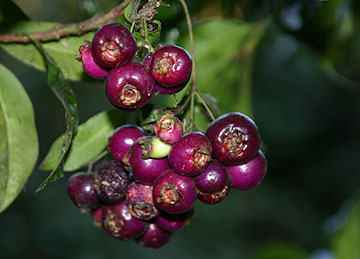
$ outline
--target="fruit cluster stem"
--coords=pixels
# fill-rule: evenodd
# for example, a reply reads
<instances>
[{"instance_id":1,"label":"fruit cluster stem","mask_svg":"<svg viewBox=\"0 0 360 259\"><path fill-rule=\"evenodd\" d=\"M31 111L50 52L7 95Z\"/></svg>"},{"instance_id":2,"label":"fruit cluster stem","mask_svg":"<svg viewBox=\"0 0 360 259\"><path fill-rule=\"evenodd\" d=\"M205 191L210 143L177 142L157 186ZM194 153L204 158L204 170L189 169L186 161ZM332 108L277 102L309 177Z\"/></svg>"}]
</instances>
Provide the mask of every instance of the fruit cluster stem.
<instances>
[{"instance_id":1,"label":"fruit cluster stem","mask_svg":"<svg viewBox=\"0 0 360 259\"><path fill-rule=\"evenodd\" d=\"M97 15L87 20L77 23L63 24L59 24L48 30L40 32L33 32L32 34L36 40L42 42L57 41L65 37L82 35L90 31L96 30L102 25L111 21L115 18L123 14L126 7L129 4L130 0L124 0L123 2L112 9L104 15ZM32 40L26 35L22 33L13 33L9 34L0 34L0 43L20 43L25 44L32 43Z\"/></svg>"}]
</instances>

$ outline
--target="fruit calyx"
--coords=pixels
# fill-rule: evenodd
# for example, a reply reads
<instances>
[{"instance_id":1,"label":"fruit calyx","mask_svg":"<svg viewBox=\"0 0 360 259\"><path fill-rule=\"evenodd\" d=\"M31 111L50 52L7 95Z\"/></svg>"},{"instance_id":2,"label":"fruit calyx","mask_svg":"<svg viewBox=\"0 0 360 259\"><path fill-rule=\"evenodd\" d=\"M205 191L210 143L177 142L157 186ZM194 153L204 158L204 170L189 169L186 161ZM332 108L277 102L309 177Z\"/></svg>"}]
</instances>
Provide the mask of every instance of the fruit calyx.
<instances>
[{"instance_id":1,"label":"fruit calyx","mask_svg":"<svg viewBox=\"0 0 360 259\"><path fill-rule=\"evenodd\" d=\"M123 103L125 106L129 106L136 103L141 100L141 95L139 91L138 91L136 87L130 84L126 84L121 91L119 99L119 101Z\"/></svg>"},{"instance_id":2,"label":"fruit calyx","mask_svg":"<svg viewBox=\"0 0 360 259\"><path fill-rule=\"evenodd\" d=\"M160 192L160 196L157 201L158 203L162 203L162 202L166 204L174 204L180 200L180 196L178 190L175 185L171 184L166 184L168 185L163 186Z\"/></svg>"}]
</instances>

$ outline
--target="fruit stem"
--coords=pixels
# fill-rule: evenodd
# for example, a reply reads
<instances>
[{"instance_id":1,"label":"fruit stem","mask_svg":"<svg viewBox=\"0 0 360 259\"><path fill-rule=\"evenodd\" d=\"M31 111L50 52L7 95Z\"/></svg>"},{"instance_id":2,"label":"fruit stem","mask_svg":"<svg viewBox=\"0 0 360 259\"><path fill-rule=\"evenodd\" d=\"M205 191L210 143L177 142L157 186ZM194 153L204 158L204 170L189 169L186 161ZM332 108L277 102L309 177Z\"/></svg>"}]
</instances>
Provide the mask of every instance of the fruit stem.
<instances>
[{"instance_id":1,"label":"fruit stem","mask_svg":"<svg viewBox=\"0 0 360 259\"><path fill-rule=\"evenodd\" d=\"M195 109L194 111L195 96L195 92L197 92L196 81L195 82L196 77L195 72L195 52L193 35L192 24L190 14L187 6L185 0L179 0L182 6L185 13L186 20L188 28L189 34L190 43L191 47L192 63L191 89L190 96L191 100L190 105L190 110L189 121L190 119L189 126L189 127L192 132L194 125L194 115Z\"/></svg>"},{"instance_id":2,"label":"fruit stem","mask_svg":"<svg viewBox=\"0 0 360 259\"><path fill-rule=\"evenodd\" d=\"M207 112L213 122L216 119L213 113L206 102L202 97L199 92L200 91L196 91L195 94L199 99L202 103Z\"/></svg>"},{"instance_id":3,"label":"fruit stem","mask_svg":"<svg viewBox=\"0 0 360 259\"><path fill-rule=\"evenodd\" d=\"M93 168L93 165L98 161L108 154L108 150L105 150L97 156L91 160L89 161L87 169L87 172L91 172Z\"/></svg>"}]
</instances>

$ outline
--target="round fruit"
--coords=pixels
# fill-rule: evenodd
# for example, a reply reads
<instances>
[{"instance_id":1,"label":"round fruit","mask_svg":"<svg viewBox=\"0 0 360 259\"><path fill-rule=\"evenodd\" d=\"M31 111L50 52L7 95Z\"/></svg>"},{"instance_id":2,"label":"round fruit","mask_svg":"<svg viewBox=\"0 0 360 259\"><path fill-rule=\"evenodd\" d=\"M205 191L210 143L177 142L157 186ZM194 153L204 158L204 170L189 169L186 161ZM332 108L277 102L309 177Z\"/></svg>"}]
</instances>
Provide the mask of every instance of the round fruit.
<instances>
[{"instance_id":1,"label":"round fruit","mask_svg":"<svg viewBox=\"0 0 360 259\"><path fill-rule=\"evenodd\" d=\"M105 67L111 68L115 68L130 62L135 53L136 49L136 43L134 38L130 31L123 25L119 23L111 23L101 27L101 28L97 30L92 41L92 52L95 59L99 64Z\"/></svg>"},{"instance_id":2,"label":"round fruit","mask_svg":"<svg viewBox=\"0 0 360 259\"><path fill-rule=\"evenodd\" d=\"M257 187L261 183L265 176L267 171L267 162L263 152L259 150L258 154L251 160L244 164L227 166L228 171L231 176L231 184L233 188L241 190L251 190Z\"/></svg>"},{"instance_id":3,"label":"round fruit","mask_svg":"<svg viewBox=\"0 0 360 259\"><path fill-rule=\"evenodd\" d=\"M145 67L141 64L133 62L117 68L110 71L106 79L105 88L107 97L114 106L121 110L126 111L132 111L146 104L150 99L153 93L154 87L154 80Z\"/></svg>"},{"instance_id":4,"label":"round fruit","mask_svg":"<svg viewBox=\"0 0 360 259\"><path fill-rule=\"evenodd\" d=\"M172 168L178 173L182 175L189 176L194 176L199 174L204 171L207 167L211 160L211 154L212 150L210 141L203 133L199 132L192 132L183 136L178 142L174 144L168 156L169 162Z\"/></svg>"},{"instance_id":5,"label":"round fruit","mask_svg":"<svg viewBox=\"0 0 360 259\"><path fill-rule=\"evenodd\" d=\"M83 68L85 73L91 77L95 78L96 79L103 79L107 76L108 72L109 71L105 68L96 63L93 57L91 49L91 44L88 40L84 45L80 46L79 50L80 54L80 58L76 58L77 60L82 62Z\"/></svg>"},{"instance_id":6,"label":"round fruit","mask_svg":"<svg viewBox=\"0 0 360 259\"><path fill-rule=\"evenodd\" d=\"M159 175L165 170L169 168L168 158L162 158L158 159L148 158L149 159L144 158L142 154L144 150L139 143L144 139L149 139L152 137L148 136L144 137L138 139L129 152L130 152L129 162L130 166L133 176L137 182L144 184L150 185L154 182L158 175Z\"/></svg>"},{"instance_id":7,"label":"round fruit","mask_svg":"<svg viewBox=\"0 0 360 259\"><path fill-rule=\"evenodd\" d=\"M228 113L218 118L210 124L206 132L206 135L212 143L212 152L213 156L222 162L229 165L245 163L253 158L257 153L260 147L260 138L258 129L254 122L248 117L240 113Z\"/></svg>"},{"instance_id":8,"label":"round fruit","mask_svg":"<svg viewBox=\"0 0 360 259\"><path fill-rule=\"evenodd\" d=\"M96 209L100 207L100 203L96 194L95 189L93 185L93 179L94 173L77 172L79 173L74 174L68 179L67 184L67 189L66 187L67 194L72 201L74 205L81 208L90 209Z\"/></svg>"},{"instance_id":9,"label":"round fruit","mask_svg":"<svg viewBox=\"0 0 360 259\"><path fill-rule=\"evenodd\" d=\"M127 206L126 201L120 203L112 206L103 206L103 219L102 217L103 224L103 228L111 235L116 238L121 240L125 240L134 239L139 237L144 234L148 227L148 223L147 223L132 216Z\"/></svg>"},{"instance_id":10,"label":"round fruit","mask_svg":"<svg viewBox=\"0 0 360 259\"><path fill-rule=\"evenodd\" d=\"M157 49L153 55L151 60L150 71L152 75L157 83L165 88L172 88L177 86L182 85L188 81L190 77L192 68L192 62L191 57L188 52L184 49L178 46L172 45L165 45Z\"/></svg>"},{"instance_id":11,"label":"round fruit","mask_svg":"<svg viewBox=\"0 0 360 259\"><path fill-rule=\"evenodd\" d=\"M163 230L153 223L152 222L144 235L142 235L138 240L137 238L137 243L145 247L148 247L156 249L161 247L168 243L170 239L171 235L171 233Z\"/></svg>"},{"instance_id":12,"label":"round fruit","mask_svg":"<svg viewBox=\"0 0 360 259\"><path fill-rule=\"evenodd\" d=\"M160 85L155 82L154 90L156 94L157 93L165 95L172 95L179 92L186 87L187 84L190 78L190 76L185 82L177 86L169 88L165 87ZM152 58L152 53L148 53L145 57L143 61L143 64L150 69L151 62Z\"/></svg>"},{"instance_id":13,"label":"round fruit","mask_svg":"<svg viewBox=\"0 0 360 259\"><path fill-rule=\"evenodd\" d=\"M118 203L124 199L127 188L130 182L130 177L124 169L120 161L114 160L110 160L112 161L108 161L98 168L96 173L94 177L94 186L97 195L100 201L106 204L114 204Z\"/></svg>"},{"instance_id":14,"label":"round fruit","mask_svg":"<svg viewBox=\"0 0 360 259\"><path fill-rule=\"evenodd\" d=\"M124 125L118 128L117 128L113 134L109 139L109 143L108 147L110 152L115 159L122 162L123 158L125 154L131 147L136 141L139 138L144 136L144 130L141 128L135 125Z\"/></svg>"},{"instance_id":15,"label":"round fruit","mask_svg":"<svg viewBox=\"0 0 360 259\"><path fill-rule=\"evenodd\" d=\"M155 134L164 142L168 144L173 144L179 141L181 138L183 132L183 128L180 120L174 115L170 113L166 113L156 122L155 127Z\"/></svg>"},{"instance_id":16,"label":"round fruit","mask_svg":"<svg viewBox=\"0 0 360 259\"><path fill-rule=\"evenodd\" d=\"M155 220L155 222L158 226L164 230L172 232L178 230L184 226L189 223L189 222L194 216L194 210L192 207L192 209L184 213L180 214L173 214L162 212L159 215Z\"/></svg>"},{"instance_id":17,"label":"round fruit","mask_svg":"<svg viewBox=\"0 0 360 259\"><path fill-rule=\"evenodd\" d=\"M189 177L179 175L170 169L168 169L161 173L156 179L153 186L153 197L155 205L162 210L166 212L176 214L180 214L185 212L191 209L194 204L196 200L197 196L196 188L194 179Z\"/></svg>"},{"instance_id":18,"label":"round fruit","mask_svg":"<svg viewBox=\"0 0 360 259\"><path fill-rule=\"evenodd\" d=\"M153 188L151 185L144 185L136 182L132 182L129 186L126 194L128 203L128 207L131 214L136 218L143 220L150 220L158 215L158 211L153 202L153 198L152 194Z\"/></svg>"},{"instance_id":19,"label":"round fruit","mask_svg":"<svg viewBox=\"0 0 360 259\"><path fill-rule=\"evenodd\" d=\"M209 204L215 204L220 202L225 199L230 190L231 184L230 177L226 168L222 163L216 160L213 160L205 171L196 177L195 181L198 192L198 198L203 202Z\"/></svg>"}]
</instances>

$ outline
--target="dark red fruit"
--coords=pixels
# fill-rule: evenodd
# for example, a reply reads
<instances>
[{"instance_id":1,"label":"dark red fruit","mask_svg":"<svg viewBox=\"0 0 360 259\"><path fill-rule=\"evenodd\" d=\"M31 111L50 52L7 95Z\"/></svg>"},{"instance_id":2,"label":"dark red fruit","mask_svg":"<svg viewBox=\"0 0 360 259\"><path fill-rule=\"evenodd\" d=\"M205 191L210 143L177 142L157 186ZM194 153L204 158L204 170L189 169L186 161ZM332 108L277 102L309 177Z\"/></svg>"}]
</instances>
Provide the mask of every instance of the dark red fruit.
<instances>
[{"instance_id":1,"label":"dark red fruit","mask_svg":"<svg viewBox=\"0 0 360 259\"><path fill-rule=\"evenodd\" d=\"M153 186L153 197L155 205L162 210L166 212L176 214L180 214L185 212L191 209L195 202L197 197L197 193L194 179L189 177L179 175L170 169L168 169L160 174L156 179Z\"/></svg>"},{"instance_id":2,"label":"dark red fruit","mask_svg":"<svg viewBox=\"0 0 360 259\"><path fill-rule=\"evenodd\" d=\"M149 136L147 137L139 138L133 146L130 151L130 155L129 160L130 165L133 176L137 182L144 184L150 185L154 182L158 175L159 175L165 170L169 168L169 166L167 158L156 159L150 158L149 159L143 158L143 148L138 144L143 139L147 139L152 138Z\"/></svg>"},{"instance_id":3,"label":"dark red fruit","mask_svg":"<svg viewBox=\"0 0 360 259\"><path fill-rule=\"evenodd\" d=\"M183 132L183 128L180 120L174 115L170 113L166 113L156 122L155 127L155 134L164 142L168 144L173 144L179 141L181 138Z\"/></svg>"},{"instance_id":4,"label":"dark red fruit","mask_svg":"<svg viewBox=\"0 0 360 259\"><path fill-rule=\"evenodd\" d=\"M180 229L184 226L188 224L190 220L194 217L194 209L192 208L191 210L181 214L173 214L162 212L159 215L156 219L155 222L161 229L172 232Z\"/></svg>"},{"instance_id":5,"label":"dark red fruit","mask_svg":"<svg viewBox=\"0 0 360 259\"><path fill-rule=\"evenodd\" d=\"M108 147L110 152L115 159L122 162L123 158L125 154L131 147L136 141L139 138L144 136L144 130L141 128L135 125L124 125L118 128L117 128L113 134L109 139L109 143Z\"/></svg>"},{"instance_id":6,"label":"dark red fruit","mask_svg":"<svg viewBox=\"0 0 360 259\"><path fill-rule=\"evenodd\" d=\"M132 111L146 104L150 99L153 93L154 89L154 81L152 77L147 70L142 64L132 62L123 66L117 68L110 71L106 79L106 94L111 103L116 107L124 111Z\"/></svg>"},{"instance_id":7,"label":"dark red fruit","mask_svg":"<svg viewBox=\"0 0 360 259\"><path fill-rule=\"evenodd\" d=\"M125 64L130 62L135 53L136 49L136 43L134 38L130 31L126 27L119 23L111 23L101 27L101 28L97 30L92 41L92 52L95 59L99 64L105 67L114 68Z\"/></svg>"},{"instance_id":8,"label":"dark red fruit","mask_svg":"<svg viewBox=\"0 0 360 259\"><path fill-rule=\"evenodd\" d=\"M190 78L190 76L185 82L177 86L169 88L161 86L155 82L154 91L157 93L165 95L171 95L179 92L186 87L187 84ZM151 62L152 58L152 53L148 53L145 57L143 61L143 64L150 69Z\"/></svg>"},{"instance_id":9,"label":"dark red fruit","mask_svg":"<svg viewBox=\"0 0 360 259\"><path fill-rule=\"evenodd\" d=\"M171 235L171 233L163 230L153 223L152 222L144 235L142 235L138 240L137 238L137 243L145 247L148 247L156 249L161 247L168 243L170 239Z\"/></svg>"},{"instance_id":10,"label":"dark red fruit","mask_svg":"<svg viewBox=\"0 0 360 259\"><path fill-rule=\"evenodd\" d=\"M120 203L112 206L103 206L103 228L111 235L116 238L121 240L125 240L134 239L139 237L144 234L148 227L148 223L147 223L132 216L127 206L126 201Z\"/></svg>"},{"instance_id":11,"label":"dark red fruit","mask_svg":"<svg viewBox=\"0 0 360 259\"><path fill-rule=\"evenodd\" d=\"M102 228L102 207L99 208L91 211L91 213L93 220L93 224L97 227Z\"/></svg>"},{"instance_id":12,"label":"dark red fruit","mask_svg":"<svg viewBox=\"0 0 360 259\"><path fill-rule=\"evenodd\" d=\"M261 183L265 176L267 171L267 162L263 152L259 150L258 154L251 160L244 164L227 166L228 171L231 176L231 184L233 188L241 190L251 190L257 187Z\"/></svg>"},{"instance_id":13,"label":"dark red fruit","mask_svg":"<svg viewBox=\"0 0 360 259\"><path fill-rule=\"evenodd\" d=\"M181 85L185 84L189 79L191 74L192 66L192 62L191 57L188 52L184 49L178 46L170 45L165 45L155 51L152 58L150 67L150 71L156 82L160 85L165 88L172 88Z\"/></svg>"},{"instance_id":14,"label":"dark red fruit","mask_svg":"<svg viewBox=\"0 0 360 259\"><path fill-rule=\"evenodd\" d=\"M105 68L96 63L93 57L91 49L91 44L88 40L85 44L79 47L80 57L75 59L82 62L83 68L85 73L91 77L95 78L96 79L103 79L107 76L108 72L109 71Z\"/></svg>"},{"instance_id":15,"label":"dark red fruit","mask_svg":"<svg viewBox=\"0 0 360 259\"><path fill-rule=\"evenodd\" d=\"M122 165L119 161L115 160L111 160L104 163L98 168L96 173L94 177L94 186L97 195L100 201L105 204L114 204L118 203L124 199L127 188L130 182L130 177L124 169Z\"/></svg>"},{"instance_id":16,"label":"dark red fruit","mask_svg":"<svg viewBox=\"0 0 360 259\"><path fill-rule=\"evenodd\" d=\"M260 147L260 138L258 129L255 123L248 117L240 113L228 113L218 118L210 124L206 132L206 135L212 143L212 152L213 156L222 162L229 165L245 163L253 158L257 153Z\"/></svg>"},{"instance_id":17,"label":"dark red fruit","mask_svg":"<svg viewBox=\"0 0 360 259\"><path fill-rule=\"evenodd\" d=\"M198 198L203 202L209 204L216 204L220 202L225 199L230 190L231 184L230 177L226 168L222 163L216 160L213 160L205 171L196 177L195 181L198 192Z\"/></svg>"},{"instance_id":18,"label":"dark red fruit","mask_svg":"<svg viewBox=\"0 0 360 259\"><path fill-rule=\"evenodd\" d=\"M144 185L136 182L132 182L129 186L126 194L127 198L128 206L130 213L136 218L143 220L150 220L158 215L158 211L154 204L153 199L153 193L152 195L153 187L150 185Z\"/></svg>"},{"instance_id":19,"label":"dark red fruit","mask_svg":"<svg viewBox=\"0 0 360 259\"><path fill-rule=\"evenodd\" d=\"M207 167L211 160L211 154L212 150L210 141L203 133L199 132L192 132L183 136L178 142L174 144L168 156L169 162L172 168L178 173L182 175L189 176L194 176L199 174L204 171Z\"/></svg>"},{"instance_id":20,"label":"dark red fruit","mask_svg":"<svg viewBox=\"0 0 360 259\"><path fill-rule=\"evenodd\" d=\"M100 207L100 203L96 194L95 189L93 185L93 178L94 174L92 173L79 172L74 174L68 179L67 184L67 189L66 187L67 194L72 201L74 205L81 208L90 209L96 209Z\"/></svg>"}]
</instances>

